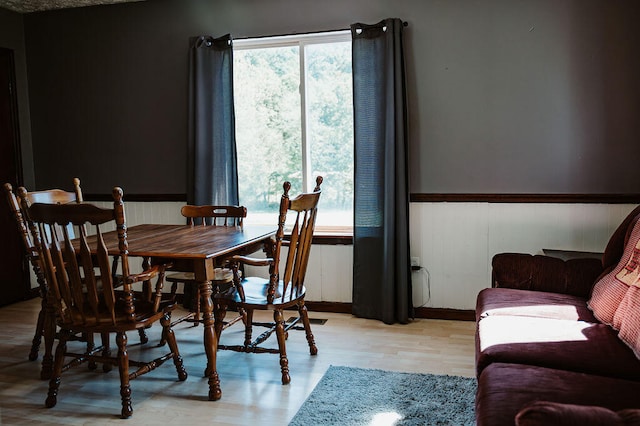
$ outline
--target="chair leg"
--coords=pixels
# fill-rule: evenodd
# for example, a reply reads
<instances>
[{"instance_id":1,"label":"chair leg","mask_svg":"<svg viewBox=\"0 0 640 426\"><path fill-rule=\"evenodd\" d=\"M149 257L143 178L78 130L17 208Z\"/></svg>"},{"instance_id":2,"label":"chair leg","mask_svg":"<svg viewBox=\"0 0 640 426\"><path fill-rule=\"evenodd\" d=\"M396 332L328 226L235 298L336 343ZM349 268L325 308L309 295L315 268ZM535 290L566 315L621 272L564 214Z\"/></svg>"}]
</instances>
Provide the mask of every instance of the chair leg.
<instances>
[{"instance_id":1,"label":"chair leg","mask_svg":"<svg viewBox=\"0 0 640 426\"><path fill-rule=\"evenodd\" d=\"M161 336L160 340L158 344L158 347L160 347L164 346L167 342L166 340L164 330L161 334Z\"/></svg>"},{"instance_id":2,"label":"chair leg","mask_svg":"<svg viewBox=\"0 0 640 426\"><path fill-rule=\"evenodd\" d=\"M127 335L123 332L118 332L116 336L116 341L118 348L118 354L117 354L121 386L120 388L120 392L122 403L121 418L128 418L132 416L131 390L129 380L129 358L127 350Z\"/></svg>"},{"instance_id":3,"label":"chair leg","mask_svg":"<svg viewBox=\"0 0 640 426\"><path fill-rule=\"evenodd\" d=\"M51 378L53 366L53 348L55 339L56 331L55 314L53 308L47 306L44 315L43 337L44 339L44 352L41 367L41 379L46 380Z\"/></svg>"},{"instance_id":4,"label":"chair leg","mask_svg":"<svg viewBox=\"0 0 640 426\"><path fill-rule=\"evenodd\" d=\"M286 340L284 326L284 318L282 310L275 310L274 313L275 328L278 344L280 356L280 362L282 377L282 384L285 385L290 383L290 378L288 365L288 361L286 353Z\"/></svg>"},{"instance_id":5,"label":"chair leg","mask_svg":"<svg viewBox=\"0 0 640 426\"><path fill-rule=\"evenodd\" d=\"M310 355L317 355L318 351L315 342L314 337L311 330L310 322L308 316L308 312L303 299L298 305L298 311L300 316L302 320L306 335L306 337L310 350Z\"/></svg>"},{"instance_id":6,"label":"chair leg","mask_svg":"<svg viewBox=\"0 0 640 426\"><path fill-rule=\"evenodd\" d=\"M246 347L252 344L252 332L253 314L253 310L251 309L246 309L244 314L245 334L244 346Z\"/></svg>"},{"instance_id":7,"label":"chair leg","mask_svg":"<svg viewBox=\"0 0 640 426\"><path fill-rule=\"evenodd\" d=\"M186 380L187 376L187 373L183 365L183 360L180 355L174 333L171 327L171 318L168 312L165 312L164 316L162 317L160 321L163 328L162 334L164 339L167 343L171 352L173 355L173 362L177 372L179 380L182 381Z\"/></svg>"},{"instance_id":8,"label":"chair leg","mask_svg":"<svg viewBox=\"0 0 640 426\"><path fill-rule=\"evenodd\" d=\"M94 337L93 333L85 333L84 332L83 337L86 342L86 351L87 353L91 353L95 348L95 344ZM97 364L94 360L89 360L88 363L88 369L90 370L94 370L97 368Z\"/></svg>"},{"instance_id":9,"label":"chair leg","mask_svg":"<svg viewBox=\"0 0 640 426\"><path fill-rule=\"evenodd\" d=\"M53 370L50 375L50 380L48 394L45 403L46 408L51 408L55 406L57 402L57 396L60 384L65 355L67 348L67 342L72 335L71 330L61 330L58 344L56 350L55 361L53 365Z\"/></svg>"},{"instance_id":10,"label":"chair leg","mask_svg":"<svg viewBox=\"0 0 640 426\"><path fill-rule=\"evenodd\" d=\"M112 357L111 356L110 339L109 333L102 333L101 335L102 347L103 345L102 356L106 358ZM107 362L103 363L103 372L107 373L107 372L111 371L113 367L111 363Z\"/></svg>"},{"instance_id":11,"label":"chair leg","mask_svg":"<svg viewBox=\"0 0 640 426\"><path fill-rule=\"evenodd\" d=\"M237 309L238 313L241 318L242 321L246 329L247 321L247 314L245 309L241 307L237 307Z\"/></svg>"},{"instance_id":12,"label":"chair leg","mask_svg":"<svg viewBox=\"0 0 640 426\"><path fill-rule=\"evenodd\" d=\"M219 344L221 334L224 327L224 319L226 315L227 307L225 304L219 304L214 310L215 322L214 324L215 336Z\"/></svg>"},{"instance_id":13,"label":"chair leg","mask_svg":"<svg viewBox=\"0 0 640 426\"><path fill-rule=\"evenodd\" d=\"M44 325L46 305L43 297L41 303L41 308L39 313L35 332L31 348L28 359L31 361L37 360L38 356L39 349L44 331Z\"/></svg>"},{"instance_id":14,"label":"chair leg","mask_svg":"<svg viewBox=\"0 0 640 426\"><path fill-rule=\"evenodd\" d=\"M147 281L143 281L141 297L146 301L152 301L152 284L148 279ZM148 337L144 328L140 328L138 331L139 337L142 344L148 343ZM150 264L150 260L148 257L144 257L142 264L143 270L149 269Z\"/></svg>"},{"instance_id":15,"label":"chair leg","mask_svg":"<svg viewBox=\"0 0 640 426\"><path fill-rule=\"evenodd\" d=\"M171 289L170 291L172 296L172 301L175 302L177 295L176 297L177 290L177 286L178 282L172 282Z\"/></svg>"},{"instance_id":16,"label":"chair leg","mask_svg":"<svg viewBox=\"0 0 640 426\"><path fill-rule=\"evenodd\" d=\"M142 328L138 329L138 331L139 336L141 344L146 344L148 341L148 337L144 328Z\"/></svg>"}]
</instances>

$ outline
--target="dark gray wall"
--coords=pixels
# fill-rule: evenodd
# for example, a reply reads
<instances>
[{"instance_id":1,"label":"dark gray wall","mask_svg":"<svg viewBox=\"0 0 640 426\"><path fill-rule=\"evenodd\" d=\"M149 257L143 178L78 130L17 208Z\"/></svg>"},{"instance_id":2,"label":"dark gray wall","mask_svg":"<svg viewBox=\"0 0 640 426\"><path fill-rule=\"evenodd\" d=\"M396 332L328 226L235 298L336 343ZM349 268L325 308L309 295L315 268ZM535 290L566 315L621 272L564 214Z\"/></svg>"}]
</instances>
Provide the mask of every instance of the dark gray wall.
<instances>
[{"instance_id":1,"label":"dark gray wall","mask_svg":"<svg viewBox=\"0 0 640 426\"><path fill-rule=\"evenodd\" d=\"M640 1L532 1L431 2L424 26L414 25L416 118L420 130L412 135L413 171L411 187L414 192L454 193L459 192L514 193L640 193L640 175L637 163L640 158L640 59Z\"/></svg>"},{"instance_id":2,"label":"dark gray wall","mask_svg":"<svg viewBox=\"0 0 640 426\"><path fill-rule=\"evenodd\" d=\"M18 108L18 120L21 149L21 154L23 165L23 176L24 182L20 182L29 188L34 186L33 152L32 147L27 75L24 32L22 15L0 8L0 47L7 48L13 50L16 75L16 89Z\"/></svg>"},{"instance_id":3,"label":"dark gray wall","mask_svg":"<svg viewBox=\"0 0 640 426\"><path fill-rule=\"evenodd\" d=\"M348 28L352 22L374 23L388 16L407 20L407 53L410 124L411 193L640 193L640 119L640 54L640 3L635 0L446 0L248 0L238 1L156 0L143 2L29 14L24 17L28 64L36 180L39 187L67 186L71 176L80 176L86 193L108 193L112 185L120 185L130 194L182 194L186 192L187 58L189 37L200 34L222 35L230 32L235 38Z\"/></svg>"}]
</instances>

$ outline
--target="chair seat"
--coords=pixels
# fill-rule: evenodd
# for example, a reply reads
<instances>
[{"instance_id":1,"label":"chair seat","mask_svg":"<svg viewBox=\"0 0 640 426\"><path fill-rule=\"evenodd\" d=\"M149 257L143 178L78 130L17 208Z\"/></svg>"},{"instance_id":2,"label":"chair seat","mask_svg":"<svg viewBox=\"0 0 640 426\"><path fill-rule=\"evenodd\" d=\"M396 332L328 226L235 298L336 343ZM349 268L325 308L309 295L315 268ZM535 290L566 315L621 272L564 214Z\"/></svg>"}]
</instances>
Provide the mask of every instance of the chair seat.
<instances>
[{"instance_id":1,"label":"chair seat","mask_svg":"<svg viewBox=\"0 0 640 426\"><path fill-rule=\"evenodd\" d=\"M292 294L290 287L285 293L283 298L283 290L284 286L282 281L279 281L273 303L269 303L267 299L268 279L257 277L247 277L242 279L241 283L246 299L242 301L236 287L231 287L225 291L221 291L215 298L218 299L222 298L231 303L242 303L243 306L250 306L258 309L268 307L270 308L281 305L286 306L292 305L305 296L306 289L303 285L301 290L296 293L295 288Z\"/></svg>"},{"instance_id":2,"label":"chair seat","mask_svg":"<svg viewBox=\"0 0 640 426\"><path fill-rule=\"evenodd\" d=\"M231 270L227 268L214 268L214 279L212 280L220 283L233 282L233 274ZM167 274L165 280L171 282L184 282L195 281L195 276L193 272L177 272L175 273Z\"/></svg>"},{"instance_id":3,"label":"chair seat","mask_svg":"<svg viewBox=\"0 0 640 426\"><path fill-rule=\"evenodd\" d=\"M173 310L175 306L174 300L168 298L161 300L158 311L155 311L153 303L145 300L136 300L134 303L135 315L133 320L129 320L127 315L123 309L116 307L115 318L117 326L113 325L111 314L107 311L100 311L97 317L92 318L81 325L82 321L82 316L77 307L65 310L74 324L72 327L74 331L85 331L84 327L94 332L99 328L103 331L128 330L133 330L145 327L149 324L158 320L163 316L165 312ZM90 312L91 308L87 302L83 308L85 312ZM65 326L65 322L58 322L61 327Z\"/></svg>"}]
</instances>

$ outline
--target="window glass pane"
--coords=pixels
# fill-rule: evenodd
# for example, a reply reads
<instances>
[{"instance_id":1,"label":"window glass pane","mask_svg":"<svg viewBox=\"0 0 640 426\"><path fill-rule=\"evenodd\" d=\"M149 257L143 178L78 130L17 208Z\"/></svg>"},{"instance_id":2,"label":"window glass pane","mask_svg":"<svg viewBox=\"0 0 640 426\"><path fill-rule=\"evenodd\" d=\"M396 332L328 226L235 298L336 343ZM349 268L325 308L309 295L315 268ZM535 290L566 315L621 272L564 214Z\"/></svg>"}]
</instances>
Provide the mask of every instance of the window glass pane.
<instances>
[{"instance_id":1,"label":"window glass pane","mask_svg":"<svg viewBox=\"0 0 640 426\"><path fill-rule=\"evenodd\" d=\"M318 225L349 226L353 223L353 120L351 48L351 42L315 44L305 46L306 90L307 149L309 150L310 164L308 180L310 191L315 185L314 177L321 174L327 183L322 185L323 191L319 206Z\"/></svg>"},{"instance_id":2,"label":"window glass pane","mask_svg":"<svg viewBox=\"0 0 640 426\"><path fill-rule=\"evenodd\" d=\"M350 33L338 36L331 34L277 37L242 41L234 51L234 86L240 203L248 208L246 223L275 223L284 180L292 182L291 197L314 188L316 175L324 176L317 223L319 227L353 226L353 116ZM304 54L304 69L301 76L300 53Z\"/></svg>"},{"instance_id":3,"label":"window glass pane","mask_svg":"<svg viewBox=\"0 0 640 426\"><path fill-rule=\"evenodd\" d=\"M234 86L240 203L249 209L247 222L260 222L275 223L284 181L289 180L299 193L302 186L301 164L302 160L301 139L300 101L299 90L300 74L298 46L234 51ZM261 218L266 213L268 218Z\"/></svg>"}]
</instances>

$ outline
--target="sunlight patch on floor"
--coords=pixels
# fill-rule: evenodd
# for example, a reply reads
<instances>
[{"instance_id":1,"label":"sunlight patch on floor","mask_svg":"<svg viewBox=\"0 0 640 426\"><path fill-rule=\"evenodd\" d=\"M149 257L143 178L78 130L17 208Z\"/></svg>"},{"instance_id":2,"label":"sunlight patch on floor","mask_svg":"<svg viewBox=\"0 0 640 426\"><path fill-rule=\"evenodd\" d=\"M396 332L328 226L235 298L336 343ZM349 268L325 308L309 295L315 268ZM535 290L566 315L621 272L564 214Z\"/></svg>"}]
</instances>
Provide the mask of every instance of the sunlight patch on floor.
<instances>
[{"instance_id":1,"label":"sunlight patch on floor","mask_svg":"<svg viewBox=\"0 0 640 426\"><path fill-rule=\"evenodd\" d=\"M369 426L392 426L396 424L396 422L402 419L402 417L399 413L395 412L385 412L383 413L379 413L374 416L372 420L369 424Z\"/></svg>"}]
</instances>

